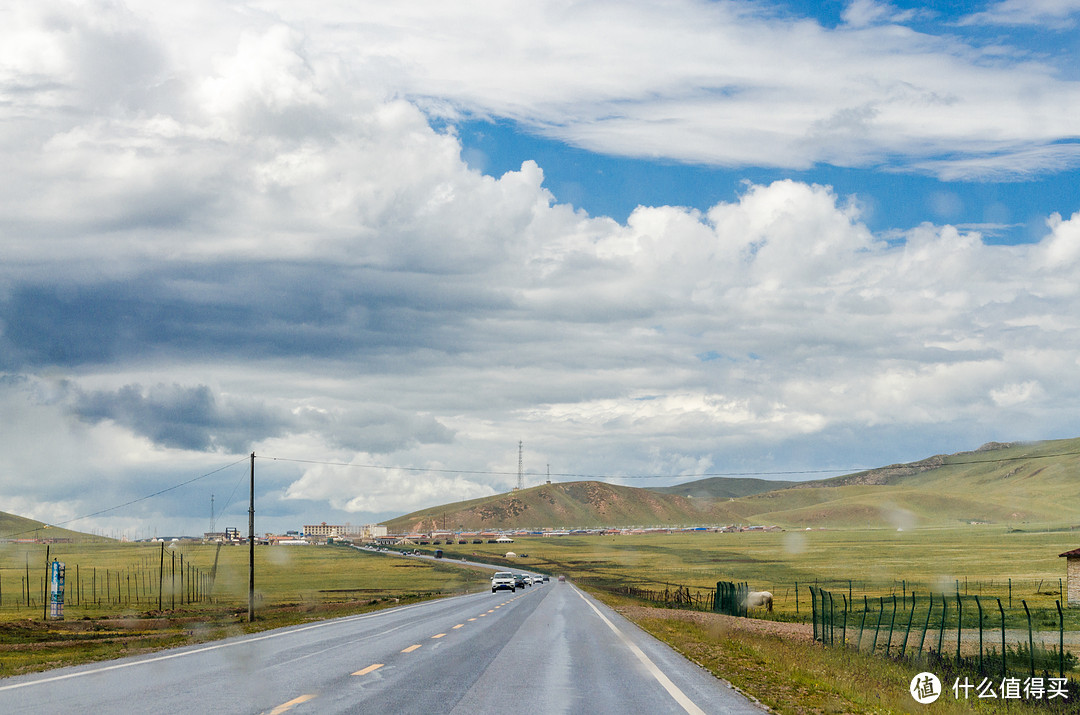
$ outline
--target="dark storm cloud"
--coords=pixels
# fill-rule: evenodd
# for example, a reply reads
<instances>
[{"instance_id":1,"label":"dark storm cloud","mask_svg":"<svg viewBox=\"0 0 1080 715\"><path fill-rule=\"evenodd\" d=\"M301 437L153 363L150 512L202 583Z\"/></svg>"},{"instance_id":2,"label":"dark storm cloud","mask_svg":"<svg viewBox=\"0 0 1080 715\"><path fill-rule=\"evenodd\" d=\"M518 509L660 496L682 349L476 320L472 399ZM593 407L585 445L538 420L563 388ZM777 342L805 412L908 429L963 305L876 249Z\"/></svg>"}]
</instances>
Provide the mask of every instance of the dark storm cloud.
<instances>
[{"instance_id":1,"label":"dark storm cloud","mask_svg":"<svg viewBox=\"0 0 1080 715\"><path fill-rule=\"evenodd\" d=\"M383 350L425 348L448 351L460 350L463 332L453 329L473 311L498 310L506 306L485 290L446 278L416 274L344 269L328 265L232 264L148 272L125 279L88 283L27 282L15 285L0 302L0 368L11 370L124 362L163 353L193 357L203 355L268 358L279 357L309 357L339 359Z\"/></svg>"},{"instance_id":2,"label":"dark storm cloud","mask_svg":"<svg viewBox=\"0 0 1080 715\"><path fill-rule=\"evenodd\" d=\"M129 385L114 391L79 392L72 406L73 412L83 420L93 423L109 420L123 426L161 446L202 451L244 452L255 440L280 435L294 425L288 413L277 412L257 403L220 402L207 386L186 387L175 385L158 385L147 390L137 385Z\"/></svg>"},{"instance_id":3,"label":"dark storm cloud","mask_svg":"<svg viewBox=\"0 0 1080 715\"><path fill-rule=\"evenodd\" d=\"M207 385L184 386L176 384L160 384L150 387L132 384L113 390L85 391L69 381L64 386L70 395L69 411L81 420L93 424L110 421L150 440L160 447L242 454L257 442L285 435L318 432L330 443L343 448L375 454L391 452L418 444L450 443L454 433L432 416L414 414L383 405L357 405L342 410L290 409L286 406L269 404L256 399L218 395Z\"/></svg>"}]
</instances>

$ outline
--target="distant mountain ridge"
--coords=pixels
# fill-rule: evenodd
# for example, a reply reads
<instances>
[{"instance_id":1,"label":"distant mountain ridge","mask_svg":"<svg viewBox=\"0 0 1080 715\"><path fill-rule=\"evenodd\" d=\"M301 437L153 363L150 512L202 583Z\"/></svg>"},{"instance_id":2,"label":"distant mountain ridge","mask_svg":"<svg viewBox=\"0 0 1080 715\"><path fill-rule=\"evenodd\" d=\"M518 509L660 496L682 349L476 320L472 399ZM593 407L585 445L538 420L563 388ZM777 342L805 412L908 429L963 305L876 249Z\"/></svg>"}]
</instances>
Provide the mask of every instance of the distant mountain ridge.
<instances>
[{"instance_id":1,"label":"distant mountain ridge","mask_svg":"<svg viewBox=\"0 0 1080 715\"><path fill-rule=\"evenodd\" d=\"M686 526L708 524L774 524L787 527L890 528L967 523L1080 523L1080 495L1074 486L1080 477L1080 438L1029 443L987 443L976 450L936 456L823 480L791 482L716 477L663 488L638 488L595 482L558 483L426 509L385 522L391 532L422 532L443 528L468 530L615 526Z\"/></svg>"},{"instance_id":2,"label":"distant mountain ridge","mask_svg":"<svg viewBox=\"0 0 1080 715\"><path fill-rule=\"evenodd\" d=\"M668 487L647 487L651 491L666 494L670 494L693 498L714 498L725 499L738 498L775 490L798 486L800 482L790 481L777 481L752 478L730 477L710 477Z\"/></svg>"}]
</instances>

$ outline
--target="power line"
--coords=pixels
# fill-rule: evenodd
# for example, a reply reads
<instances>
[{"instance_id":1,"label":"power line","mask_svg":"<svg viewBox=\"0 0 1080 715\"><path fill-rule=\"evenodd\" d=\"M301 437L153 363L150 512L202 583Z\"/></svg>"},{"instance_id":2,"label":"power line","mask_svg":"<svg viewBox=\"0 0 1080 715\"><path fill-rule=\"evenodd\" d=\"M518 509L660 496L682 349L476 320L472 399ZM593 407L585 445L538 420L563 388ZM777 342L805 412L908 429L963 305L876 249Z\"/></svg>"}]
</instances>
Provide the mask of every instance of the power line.
<instances>
[{"instance_id":1,"label":"power line","mask_svg":"<svg viewBox=\"0 0 1080 715\"><path fill-rule=\"evenodd\" d=\"M226 465L212 471L173 485L147 495L91 513L56 523L45 523L44 526L13 533L0 538L11 538L30 533L49 527L61 527L85 519L97 516L141 502L145 501L206 478L246 461L249 457L245 457L237 461Z\"/></svg>"},{"instance_id":2,"label":"power line","mask_svg":"<svg viewBox=\"0 0 1080 715\"><path fill-rule=\"evenodd\" d=\"M871 471L902 470L920 466L925 460L918 462L890 465L882 467L858 467L769 471L765 470L734 472L708 472L692 474L644 474L620 475L573 473L549 473L549 476L568 478L597 480L634 479L661 479L723 477L784 476L838 473L845 475ZM259 458L275 461L352 468L407 471L411 472L476 475L515 476L520 472L485 470L449 469L399 466L364 463L349 463L321 460L260 456ZM943 461L939 466L951 466L998 463L1080 455L1080 451L986 459Z\"/></svg>"}]
</instances>

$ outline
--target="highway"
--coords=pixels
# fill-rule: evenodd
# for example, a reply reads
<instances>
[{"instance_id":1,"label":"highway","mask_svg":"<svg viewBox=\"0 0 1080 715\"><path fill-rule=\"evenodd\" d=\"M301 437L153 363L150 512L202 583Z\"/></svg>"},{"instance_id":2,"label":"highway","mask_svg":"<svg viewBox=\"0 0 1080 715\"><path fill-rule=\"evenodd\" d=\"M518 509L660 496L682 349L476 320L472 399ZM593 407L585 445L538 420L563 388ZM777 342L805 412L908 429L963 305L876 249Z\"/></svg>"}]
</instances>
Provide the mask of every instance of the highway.
<instances>
[{"instance_id":1,"label":"highway","mask_svg":"<svg viewBox=\"0 0 1080 715\"><path fill-rule=\"evenodd\" d=\"M570 584L553 581L512 592L470 594L113 661L0 680L0 713L104 713L137 712L198 713L496 713L519 712L562 713L759 713L763 711L729 687Z\"/></svg>"}]
</instances>

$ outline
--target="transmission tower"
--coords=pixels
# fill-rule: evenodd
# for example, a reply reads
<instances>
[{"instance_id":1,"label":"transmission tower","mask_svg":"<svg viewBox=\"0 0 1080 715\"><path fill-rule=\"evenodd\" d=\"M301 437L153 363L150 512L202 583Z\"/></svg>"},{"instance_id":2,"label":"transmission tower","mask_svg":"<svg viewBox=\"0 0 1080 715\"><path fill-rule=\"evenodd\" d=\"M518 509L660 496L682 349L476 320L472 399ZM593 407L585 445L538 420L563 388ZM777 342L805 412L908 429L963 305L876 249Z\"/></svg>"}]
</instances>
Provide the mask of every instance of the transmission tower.
<instances>
[{"instance_id":1,"label":"transmission tower","mask_svg":"<svg viewBox=\"0 0 1080 715\"><path fill-rule=\"evenodd\" d=\"M517 490L523 490L523 443L519 440L518 478L517 483Z\"/></svg>"}]
</instances>

